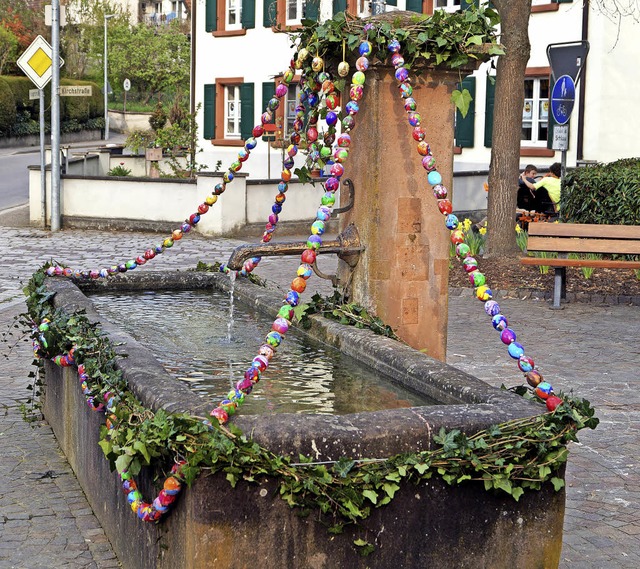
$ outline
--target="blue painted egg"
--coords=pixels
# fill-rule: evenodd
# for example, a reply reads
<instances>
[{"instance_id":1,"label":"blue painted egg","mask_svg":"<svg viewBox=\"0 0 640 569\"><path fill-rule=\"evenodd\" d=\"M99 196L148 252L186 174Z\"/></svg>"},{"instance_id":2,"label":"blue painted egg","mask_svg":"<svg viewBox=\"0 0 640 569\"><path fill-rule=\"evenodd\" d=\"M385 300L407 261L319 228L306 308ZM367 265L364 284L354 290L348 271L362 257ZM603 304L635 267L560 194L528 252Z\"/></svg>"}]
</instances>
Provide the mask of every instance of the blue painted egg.
<instances>
[{"instance_id":1,"label":"blue painted egg","mask_svg":"<svg viewBox=\"0 0 640 569\"><path fill-rule=\"evenodd\" d=\"M442 180L442 176L441 175L437 170L434 170L428 173L428 180L429 184L434 185L441 184Z\"/></svg>"},{"instance_id":2,"label":"blue painted egg","mask_svg":"<svg viewBox=\"0 0 640 569\"><path fill-rule=\"evenodd\" d=\"M498 314L492 317L492 324L495 330L502 331L508 326L508 322L505 316L501 314Z\"/></svg>"},{"instance_id":3,"label":"blue painted egg","mask_svg":"<svg viewBox=\"0 0 640 569\"><path fill-rule=\"evenodd\" d=\"M449 214L445 219L445 224L448 229L453 230L457 228L459 223L457 216L453 214Z\"/></svg>"},{"instance_id":4,"label":"blue painted egg","mask_svg":"<svg viewBox=\"0 0 640 569\"><path fill-rule=\"evenodd\" d=\"M524 355L524 347L520 344L515 341L510 343L508 347L508 352L511 357L515 359L519 360L520 357Z\"/></svg>"}]
</instances>

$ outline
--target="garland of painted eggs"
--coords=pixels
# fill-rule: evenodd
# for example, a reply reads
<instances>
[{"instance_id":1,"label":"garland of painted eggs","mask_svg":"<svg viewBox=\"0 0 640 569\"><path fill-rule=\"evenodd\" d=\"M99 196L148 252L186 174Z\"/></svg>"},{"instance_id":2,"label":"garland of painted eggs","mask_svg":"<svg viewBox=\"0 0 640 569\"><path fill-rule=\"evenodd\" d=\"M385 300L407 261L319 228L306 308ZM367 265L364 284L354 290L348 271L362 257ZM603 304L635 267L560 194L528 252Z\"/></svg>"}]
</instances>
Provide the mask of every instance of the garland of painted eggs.
<instances>
[{"instance_id":1,"label":"garland of painted eggs","mask_svg":"<svg viewBox=\"0 0 640 569\"><path fill-rule=\"evenodd\" d=\"M492 292L486 283L485 275L478 270L477 260L470 255L470 247L464 242L465 234L459 227L460 223L457 217L452 212L452 202L447 198L448 192L442 181L442 177L436 168L435 160L431 153L429 144L425 142L425 133L421 126L421 117L417 111L416 101L412 96L413 90L408 70L404 65L404 59L400 53L400 43L393 39L387 47L392 54L391 61L395 69L395 75L408 117L408 122L413 128L412 136L417 143L417 149L422 158L422 165L428 173L427 178L438 204L438 209L445 216L445 225L450 231L450 239L456 249L456 255L469 277L470 283L474 287L476 298L483 302L485 311L492 319L492 325L500 334L500 339L507 347L509 356L517 361L518 368L523 372L528 383L534 389L537 396L544 400L549 411L553 411L563 401L553 393L552 387L535 368L534 360L526 355L524 348L517 340L516 332L508 326L508 320L501 312L500 306L493 298Z\"/></svg>"},{"instance_id":2,"label":"garland of painted eggs","mask_svg":"<svg viewBox=\"0 0 640 569\"><path fill-rule=\"evenodd\" d=\"M178 461L172 466L171 473L163 482L163 488L155 498L150 502L143 501L143 497L130 473L126 471L119 473L122 489L132 510L142 521L151 522L156 522L169 511L169 507L176 499L182 487L182 470L187 461ZM77 365L79 380L88 405L93 411L103 411L106 415L105 423L108 429L114 429L113 421L118 420L115 414L118 397L108 390L103 396L104 403L98 398L93 396L88 384L90 379L83 364L75 361L75 346L66 354L54 356L51 360L60 367L69 367ZM39 325L33 327L33 347L34 355L38 358L46 357L48 347L45 334L49 328L50 321L44 318Z\"/></svg>"},{"instance_id":3,"label":"garland of painted eggs","mask_svg":"<svg viewBox=\"0 0 640 569\"><path fill-rule=\"evenodd\" d=\"M337 147L333 153L334 164L331 168L331 175L324 183L325 192L311 228L311 234L306 241L306 247L301 256L301 263L297 270L297 275L294 279L269 333L243 377L227 395L209 414L221 424L226 423L259 381L285 336L294 317L294 309L299 303L300 295L306 288L306 282L312 275L312 265L316 258L316 252L321 245L326 222L330 219L335 201L335 193L340 186L340 179L344 173L343 164L348 158L351 141L349 133L355 126L355 116L359 110L359 102L364 95L365 71L369 65L367 57L373 49L369 41L363 41L359 47L358 70L353 74L349 94L350 100L345 106L346 115L341 120L342 134L338 138ZM330 129L324 137L325 143L332 144L335 138L334 128L339 116L333 112L337 105L337 97L334 93L335 88L328 73L321 72L318 76L322 81L316 81L312 86L313 93L317 90L327 99L336 102L327 104L331 110L327 114ZM316 127L318 111L314 110L311 115L308 129L306 133L307 143L316 141L318 136ZM251 272L257 263L253 258L243 266L243 272ZM322 59L318 57L313 60L313 70L323 69ZM299 137L298 133L302 126L302 120L295 122L292 137ZM317 101L312 99L312 107L316 107ZM311 158L316 160L321 157L318 150L318 156Z\"/></svg>"},{"instance_id":4,"label":"garland of painted eggs","mask_svg":"<svg viewBox=\"0 0 640 569\"><path fill-rule=\"evenodd\" d=\"M367 57L371 52L371 44L364 40L359 47L360 56L356 65L358 70L353 74L349 102L345 107L347 114L342 120L342 131L334 157L336 161L325 184L325 192L304 251L301 256L301 264L269 333L243 377L229 393L209 414L221 424L226 423L259 381L289 328L300 297L312 272L311 267L322 241L325 223L330 218L344 168L341 163L347 160L351 141L349 133L355 126L355 119L364 90L365 72L369 65ZM553 394L552 387L535 368L534 360L524 354L524 347L516 341L516 336L492 295L484 276L478 269L477 261L469 255L470 249L464 242L464 233L458 229L459 221L452 213L452 206L425 137L413 92L408 70L404 65L399 42L394 39L388 45L399 88L422 162L440 211L445 217L445 225L451 232L450 238L475 290L476 297L483 302L486 313L491 316L494 328L500 332L501 341L507 345L509 355L514 359L537 395L546 402L547 407L551 412L563 401ZM276 90L276 95L261 118L261 124L253 128L253 134L223 177L223 183L216 185L212 194L198 208L198 213L193 214L159 246L134 260L106 269L85 273L54 267L47 270L48 275L60 274L82 278L99 278L133 269L170 247L199 222L200 218L224 191L256 144L256 138L264 133L264 124L270 122L295 73L290 66ZM173 501L181 486L179 479L181 464L176 464L158 497L150 504L143 502L135 483L126 471L121 474L122 485L132 509L144 521L157 521ZM278 188L278 193L262 238L267 243L275 230L290 178L293 159L297 152L296 143L300 141L299 131L302 127L302 116L297 116ZM84 393L91 408L98 411L106 407L95 401L87 387L84 367L80 365L78 369ZM317 139L316 123L318 115L317 111L311 113L306 139L312 143ZM258 256L246 262L239 274L249 274L261 260ZM53 360L59 365L73 365L75 362L71 351L67 356L58 356ZM323 79L321 91L325 96L333 92L333 86L328 75ZM107 411L112 410L113 400L107 392L105 398ZM332 145L334 134L328 131L324 141ZM295 113L304 113L303 107L299 103ZM331 116L329 126L333 127L338 121ZM312 66L322 68L323 63L318 64L316 57Z\"/></svg>"}]
</instances>

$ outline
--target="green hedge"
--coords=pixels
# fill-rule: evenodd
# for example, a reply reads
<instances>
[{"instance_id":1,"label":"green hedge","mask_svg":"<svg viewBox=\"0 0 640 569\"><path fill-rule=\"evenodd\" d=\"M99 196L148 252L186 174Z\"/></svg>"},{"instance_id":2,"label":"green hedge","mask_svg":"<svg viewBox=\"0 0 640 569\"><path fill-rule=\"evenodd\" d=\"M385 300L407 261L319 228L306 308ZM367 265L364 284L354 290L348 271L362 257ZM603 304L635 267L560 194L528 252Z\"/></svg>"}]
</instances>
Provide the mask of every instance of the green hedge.
<instances>
[{"instance_id":1,"label":"green hedge","mask_svg":"<svg viewBox=\"0 0 640 569\"><path fill-rule=\"evenodd\" d=\"M29 100L29 90L35 88L31 81L25 77L13 76L1 76L0 81L0 136L19 136L39 133L39 100ZM62 132L75 132L87 129L100 128L104 126L103 115L104 111L103 96L99 86L93 82L71 79L61 79L60 84L65 87L75 85L92 87L92 95L88 97L60 97L60 116ZM45 111L46 132L50 132L51 83L45 89Z\"/></svg>"},{"instance_id":2,"label":"green hedge","mask_svg":"<svg viewBox=\"0 0 640 569\"><path fill-rule=\"evenodd\" d=\"M578 223L633 225L640 225L640 158L629 158L610 163L577 168L567 173L563 184L561 208L563 220Z\"/></svg>"},{"instance_id":3,"label":"green hedge","mask_svg":"<svg viewBox=\"0 0 640 569\"><path fill-rule=\"evenodd\" d=\"M0 136L6 135L10 130L16 119L16 103L8 83L0 76Z\"/></svg>"}]
</instances>

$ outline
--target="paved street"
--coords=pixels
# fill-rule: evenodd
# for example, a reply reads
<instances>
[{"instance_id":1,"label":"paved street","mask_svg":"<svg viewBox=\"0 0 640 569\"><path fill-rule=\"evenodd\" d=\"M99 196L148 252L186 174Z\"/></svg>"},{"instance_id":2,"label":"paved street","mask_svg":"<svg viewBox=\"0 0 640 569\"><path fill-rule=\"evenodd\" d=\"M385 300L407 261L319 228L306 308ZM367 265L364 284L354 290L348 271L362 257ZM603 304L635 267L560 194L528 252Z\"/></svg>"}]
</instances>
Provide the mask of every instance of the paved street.
<instances>
[{"instance_id":1,"label":"paved street","mask_svg":"<svg viewBox=\"0 0 640 569\"><path fill-rule=\"evenodd\" d=\"M636 332L640 329L640 307L573 304L560 311L549 311L547 303L529 300L498 299L519 339L555 388L588 397L597 408L601 423L596 431L583 432L580 445L572 445L567 474L567 507L561 567L585 569L635 568L640 566L640 402L638 372L640 353ZM29 425L22 420L20 406L30 394L25 389L31 360L30 347L24 342L9 351L4 343L1 351L9 357L0 360L0 473L4 482L0 490L0 568L80 567L107 568L119 566L46 422ZM0 218L3 237L0 248L4 271L0 275L0 323L3 331L9 328L13 316L23 309L20 285L44 260L54 258L85 270L129 259L162 239L160 235L138 233L111 233L74 230L51 233L25 227L13 227L26 219L24 211L16 210ZM479 304L467 293L450 298L448 361L495 385L520 383L520 376ZM190 236L140 270L168 270L191 267L199 260L210 262L225 259L238 241L223 239L211 240ZM290 280L298 260L265 259L256 273L284 287ZM330 261L320 258L324 272L331 272Z\"/></svg>"}]
</instances>

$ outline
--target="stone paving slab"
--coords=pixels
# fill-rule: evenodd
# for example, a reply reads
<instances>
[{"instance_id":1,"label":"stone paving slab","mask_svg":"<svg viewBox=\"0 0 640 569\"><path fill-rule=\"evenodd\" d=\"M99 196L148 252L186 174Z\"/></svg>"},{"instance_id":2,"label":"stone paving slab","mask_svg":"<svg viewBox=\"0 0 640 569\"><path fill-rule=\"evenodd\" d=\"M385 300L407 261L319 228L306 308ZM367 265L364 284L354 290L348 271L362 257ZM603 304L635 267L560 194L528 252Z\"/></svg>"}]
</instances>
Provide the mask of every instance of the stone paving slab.
<instances>
[{"instance_id":1,"label":"stone paving slab","mask_svg":"<svg viewBox=\"0 0 640 569\"><path fill-rule=\"evenodd\" d=\"M638 389L640 306L570 304L560 311L550 311L548 302L514 298L498 299L524 347L557 390L572 391L591 400L602 422L596 431L582 432L580 443L571 445L567 474L567 503L561 568L599 569L640 567L640 475L637 468L640 455L640 399ZM0 360L0 473L5 483L0 489L0 568L79 567L115 568L119 564L46 423L27 424L22 420L20 406L29 396L25 388L32 358L29 346L24 342ZM163 235L66 230L54 234L36 229L4 227L0 253L5 270L0 275L0 321L3 331L23 308L21 284L43 261L54 258L82 269L98 268L133 258L143 250L162 241ZM448 362L497 386L519 384L521 377L478 302L469 293L449 297ZM240 240L188 237L138 271L192 268L199 259L207 262L224 261ZM256 273L286 291L298 264L298 259L264 259ZM305 296L315 289L326 295L331 285L314 277ZM332 273L336 263L322 256L319 260L323 272Z\"/></svg>"}]
</instances>

